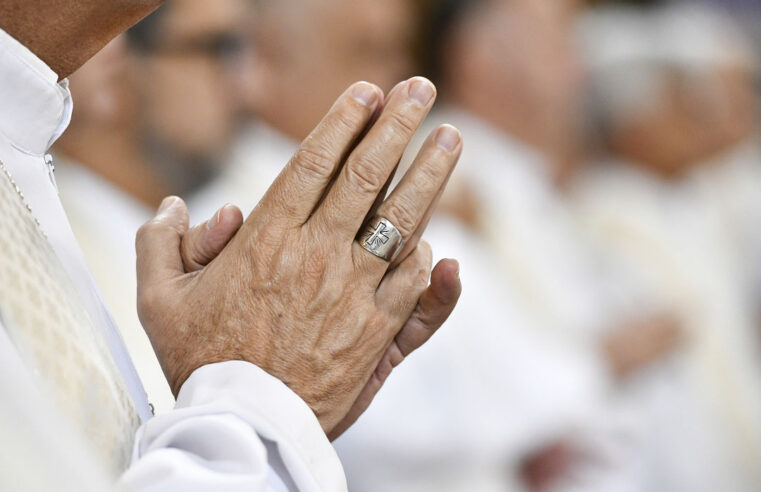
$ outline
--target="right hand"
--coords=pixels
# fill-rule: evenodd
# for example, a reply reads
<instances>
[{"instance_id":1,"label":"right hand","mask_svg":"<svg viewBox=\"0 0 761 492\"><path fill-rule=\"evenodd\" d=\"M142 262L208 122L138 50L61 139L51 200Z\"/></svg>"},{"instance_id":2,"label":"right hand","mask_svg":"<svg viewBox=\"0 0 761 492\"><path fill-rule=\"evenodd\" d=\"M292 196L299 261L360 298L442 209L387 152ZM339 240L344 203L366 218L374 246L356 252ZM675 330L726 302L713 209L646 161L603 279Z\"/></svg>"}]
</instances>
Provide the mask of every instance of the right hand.
<instances>
[{"instance_id":1,"label":"right hand","mask_svg":"<svg viewBox=\"0 0 761 492\"><path fill-rule=\"evenodd\" d=\"M432 106L435 92L430 82L416 77L395 87L376 123L363 134L381 104L382 93L377 87L360 82L346 92L305 142L234 237L214 259L197 271L186 269L180 251L187 224L187 212L179 199L166 199L157 217L142 227L137 239L139 313L175 395L193 370L207 364L229 360L249 360L286 384L312 408L327 434L341 429L367 401L367 386L373 386L373 375L404 334L426 289L430 272L430 248L416 244L455 164L462 146L459 132L447 126L436 129L395 191L382 203L385 186L414 133ZM397 226L407 243L396 268L369 253L354 241L368 214L372 213L376 212ZM419 333L404 343L412 347L427 339ZM453 308L457 296L447 301Z\"/></svg>"}]
</instances>

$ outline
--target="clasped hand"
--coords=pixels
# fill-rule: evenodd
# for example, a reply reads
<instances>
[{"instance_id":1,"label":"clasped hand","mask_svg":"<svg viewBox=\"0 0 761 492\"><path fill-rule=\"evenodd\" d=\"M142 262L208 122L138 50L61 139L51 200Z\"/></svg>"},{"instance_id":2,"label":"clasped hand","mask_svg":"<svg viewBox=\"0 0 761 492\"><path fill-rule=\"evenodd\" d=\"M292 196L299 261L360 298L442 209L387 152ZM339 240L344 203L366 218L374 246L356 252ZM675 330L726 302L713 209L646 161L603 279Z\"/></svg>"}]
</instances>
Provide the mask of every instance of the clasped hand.
<instances>
[{"instance_id":1,"label":"clasped hand","mask_svg":"<svg viewBox=\"0 0 761 492\"><path fill-rule=\"evenodd\" d=\"M187 210L180 198L166 198L155 218L142 227L137 236L138 307L141 320L175 395L192 372L205 364L231 360L250 361L285 383L309 405L331 439L341 434L364 411L390 372L409 353L424 343L452 312L460 291L457 262L445 259L431 271L431 247L418 241L455 165L462 146L459 131L447 125L437 128L428 138L408 172L386 199L388 185L407 145L433 105L436 90L428 80L417 77L398 84L385 99L381 89L361 81L348 89L305 141L245 222L237 207L225 206L209 221L189 230ZM363 249L355 240L365 221L377 214L393 222L404 237L405 247L393 265Z\"/></svg>"}]
</instances>

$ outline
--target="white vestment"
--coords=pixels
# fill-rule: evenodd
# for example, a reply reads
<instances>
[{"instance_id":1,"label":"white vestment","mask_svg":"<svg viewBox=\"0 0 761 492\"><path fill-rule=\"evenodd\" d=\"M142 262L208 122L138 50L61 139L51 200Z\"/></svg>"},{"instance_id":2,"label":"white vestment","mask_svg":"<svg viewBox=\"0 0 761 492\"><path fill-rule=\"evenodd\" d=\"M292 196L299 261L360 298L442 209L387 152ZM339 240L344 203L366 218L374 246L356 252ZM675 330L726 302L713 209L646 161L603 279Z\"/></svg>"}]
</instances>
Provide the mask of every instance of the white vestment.
<instances>
[{"instance_id":1,"label":"white vestment","mask_svg":"<svg viewBox=\"0 0 761 492\"><path fill-rule=\"evenodd\" d=\"M136 307L136 262L134 242L136 233L140 226L152 218L154 211L84 166L54 154L55 164L55 176L61 199L72 229L93 273L97 284L114 318L148 395L149 400L157 412L170 410L175 402L155 354L138 318Z\"/></svg>"},{"instance_id":2,"label":"white vestment","mask_svg":"<svg viewBox=\"0 0 761 492\"><path fill-rule=\"evenodd\" d=\"M724 152L698 168L694 173L694 179L700 179L706 186L706 193L728 226L729 240L733 243L743 267L740 273L748 296L747 301L757 316L761 316L761 226L761 192L761 143L754 138Z\"/></svg>"},{"instance_id":3,"label":"white vestment","mask_svg":"<svg viewBox=\"0 0 761 492\"><path fill-rule=\"evenodd\" d=\"M9 451L5 443L20 443L17 454L0 464L0 489L12 490L28 476L26 490L49 490L52 482L58 490L105 490L103 483L115 480L125 465L122 456L131 454L131 464L119 483L125 490L152 491L258 490L346 491L342 467L311 409L282 383L248 362L232 361L197 368L182 387L175 410L152 418L143 388L73 235L58 197L46 151L68 124L72 105L66 82L57 83L57 75L27 49L0 29L0 161L7 172L0 175L0 202L4 216L1 225L8 255L3 259L0 336L0 384L4 402L0 425L4 454Z\"/></svg>"},{"instance_id":4,"label":"white vestment","mask_svg":"<svg viewBox=\"0 0 761 492\"><path fill-rule=\"evenodd\" d=\"M498 266L513 285L521 303L539 323L541 328L552 331L552 335L565 338L567 343L596 343L597 338L619 320L623 308L615 290L615 284L599 270L593 247L584 236L563 195L554 182L550 162L538 151L464 111L450 108L438 112L438 121L452 121L466 133L468 139L457 172L478 196L481 208L480 228L496 252Z\"/></svg>"},{"instance_id":5,"label":"white vestment","mask_svg":"<svg viewBox=\"0 0 761 492\"><path fill-rule=\"evenodd\" d=\"M639 316L653 316L663 312L680 316L689 331L687 349L657 362L611 392L608 410L629 431L633 449L628 485L638 490L758 490L751 463L759 463L758 404L753 332L737 277L738 270L728 257L723 235L709 229L722 221L715 202L704 215L689 208L701 202L671 196L678 192L668 189L657 190L628 175L596 187L603 201L596 204L595 234L590 234L574 208L573 194L561 195L554 185L548 169L540 156L464 113L449 110L438 116L439 120L451 122L463 130L466 147L458 171L473 186L485 208L483 226L511 283L543 328L549 328L568 344L587 343L590 348L597 345L600 336ZM626 263L606 253L620 247ZM631 208L643 212L632 217Z\"/></svg>"},{"instance_id":6,"label":"white vestment","mask_svg":"<svg viewBox=\"0 0 761 492\"><path fill-rule=\"evenodd\" d=\"M643 451L645 459L640 481L645 490L738 491L758 490L761 485L761 393L759 389L759 344L754 314L749 305L745 275L751 265L744 256L742 234L734 228L744 213L732 214L731 202L742 203L719 191L720 169L703 169L677 182L662 181L628 163L607 162L599 165L582 180L578 190L579 209L590 231L602 246L611 266L630 278L631 294L642 307L657 306L677 316L686 332L685 345L678 356L668 364L661 364L642 374L628 385L621 398L644 428Z\"/></svg>"}]
</instances>

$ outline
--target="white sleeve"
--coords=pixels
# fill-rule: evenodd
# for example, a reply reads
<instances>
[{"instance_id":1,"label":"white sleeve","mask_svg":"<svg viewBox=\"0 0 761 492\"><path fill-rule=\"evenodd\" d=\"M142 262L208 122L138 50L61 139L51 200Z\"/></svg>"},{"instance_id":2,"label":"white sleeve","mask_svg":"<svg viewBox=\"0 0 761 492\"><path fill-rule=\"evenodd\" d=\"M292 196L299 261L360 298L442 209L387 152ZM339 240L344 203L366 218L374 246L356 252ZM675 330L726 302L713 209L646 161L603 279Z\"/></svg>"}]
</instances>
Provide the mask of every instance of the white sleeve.
<instances>
[{"instance_id":1,"label":"white sleeve","mask_svg":"<svg viewBox=\"0 0 761 492\"><path fill-rule=\"evenodd\" d=\"M303 491L339 492L348 490L343 470L334 450L310 408L284 384L253 364L240 361L229 361L200 367L191 375L182 387L174 410L154 417L142 426L137 432L132 465L119 482L122 489L135 492L182 491L190 492L215 491Z\"/></svg>"}]
</instances>

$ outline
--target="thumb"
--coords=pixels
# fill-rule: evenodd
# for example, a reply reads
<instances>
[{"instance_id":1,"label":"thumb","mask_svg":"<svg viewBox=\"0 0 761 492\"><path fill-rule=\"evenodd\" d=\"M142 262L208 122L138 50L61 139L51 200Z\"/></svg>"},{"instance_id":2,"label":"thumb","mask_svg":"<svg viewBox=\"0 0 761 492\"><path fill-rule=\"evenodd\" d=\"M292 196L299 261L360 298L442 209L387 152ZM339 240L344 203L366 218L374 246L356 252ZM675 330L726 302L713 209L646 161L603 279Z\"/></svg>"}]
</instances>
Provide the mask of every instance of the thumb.
<instances>
[{"instance_id":1,"label":"thumb","mask_svg":"<svg viewBox=\"0 0 761 492\"><path fill-rule=\"evenodd\" d=\"M179 197L171 196L163 200L154 218L145 224L138 230L136 240L137 268L137 280L139 289L183 274L184 270L180 253L180 249L182 237L187 230L189 221L187 209L184 202Z\"/></svg>"},{"instance_id":2,"label":"thumb","mask_svg":"<svg viewBox=\"0 0 761 492\"><path fill-rule=\"evenodd\" d=\"M451 258L440 261L433 270L431 276L431 284L421 296L415 310L404 326L396 336L395 342L403 359L426 342L444 323L453 311L459 299L462 289L459 273L459 263Z\"/></svg>"},{"instance_id":3,"label":"thumb","mask_svg":"<svg viewBox=\"0 0 761 492\"><path fill-rule=\"evenodd\" d=\"M213 260L224 249L227 244L235 235L243 223L243 215L239 208L233 205L227 204L217 211L215 215L209 220L192 228L183 236L181 244L181 253L185 271L190 272L200 270Z\"/></svg>"}]
</instances>

